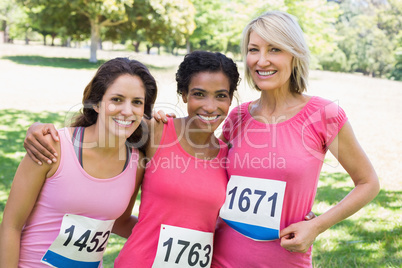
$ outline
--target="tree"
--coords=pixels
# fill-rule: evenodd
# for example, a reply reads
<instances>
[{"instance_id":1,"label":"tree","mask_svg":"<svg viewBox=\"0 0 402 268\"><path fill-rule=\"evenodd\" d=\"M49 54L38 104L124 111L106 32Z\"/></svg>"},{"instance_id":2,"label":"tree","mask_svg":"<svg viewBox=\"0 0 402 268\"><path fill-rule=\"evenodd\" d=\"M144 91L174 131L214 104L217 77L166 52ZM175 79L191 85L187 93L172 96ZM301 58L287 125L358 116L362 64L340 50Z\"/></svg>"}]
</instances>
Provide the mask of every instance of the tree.
<instances>
[{"instance_id":1,"label":"tree","mask_svg":"<svg viewBox=\"0 0 402 268\"><path fill-rule=\"evenodd\" d=\"M61 29L65 28L68 23L68 18L71 12L69 6L62 2L56 2L50 5L41 4L43 5L38 5L33 8L29 9L27 13L31 23L31 27L36 31L43 35L44 45L46 45L46 36L49 35L52 37L51 45L54 46L54 40L57 35L61 32Z\"/></svg>"},{"instance_id":2,"label":"tree","mask_svg":"<svg viewBox=\"0 0 402 268\"><path fill-rule=\"evenodd\" d=\"M188 47L190 35L195 31L195 21L194 23L195 10L193 4L188 0L149 0L150 3L154 12L150 19L150 29L145 34L149 45L157 44L158 45L165 44L171 47L173 52L175 47L186 45L186 43ZM148 53L150 48L148 45Z\"/></svg>"},{"instance_id":3,"label":"tree","mask_svg":"<svg viewBox=\"0 0 402 268\"><path fill-rule=\"evenodd\" d=\"M230 16L228 16L228 11L222 1L204 0L194 0L193 3L196 9L195 20L196 29L190 37L190 43L191 45L190 50L201 49L215 51L224 51L227 49L228 39L227 35L228 33L228 25L230 21Z\"/></svg>"},{"instance_id":4,"label":"tree","mask_svg":"<svg viewBox=\"0 0 402 268\"><path fill-rule=\"evenodd\" d=\"M98 45L100 41L101 33L101 28L106 27L115 26L123 23L127 21L126 6L132 6L132 1L128 0L62 0L69 4L72 10L88 18L91 28L90 61L91 62L97 62L97 53Z\"/></svg>"},{"instance_id":5,"label":"tree","mask_svg":"<svg viewBox=\"0 0 402 268\"><path fill-rule=\"evenodd\" d=\"M396 37L400 31L401 27L400 16L402 9L398 9L396 4L393 8L387 1L371 0L347 0L342 2L341 7L343 12L337 24L338 34L341 38L338 41L338 47L343 51L347 58L350 71L356 71L361 72L366 75L377 76L383 76L391 71L394 60L395 62L394 53L396 49ZM394 4L399 1L389 1Z\"/></svg>"},{"instance_id":6,"label":"tree","mask_svg":"<svg viewBox=\"0 0 402 268\"><path fill-rule=\"evenodd\" d=\"M18 5L16 0L10 0L6 1L1 1L0 4L0 30L4 32L3 41L5 43L9 43L12 38L12 36L10 36L10 31L12 27L19 24L21 27L21 23L22 25L26 25L28 19L23 9L20 5Z\"/></svg>"}]
</instances>

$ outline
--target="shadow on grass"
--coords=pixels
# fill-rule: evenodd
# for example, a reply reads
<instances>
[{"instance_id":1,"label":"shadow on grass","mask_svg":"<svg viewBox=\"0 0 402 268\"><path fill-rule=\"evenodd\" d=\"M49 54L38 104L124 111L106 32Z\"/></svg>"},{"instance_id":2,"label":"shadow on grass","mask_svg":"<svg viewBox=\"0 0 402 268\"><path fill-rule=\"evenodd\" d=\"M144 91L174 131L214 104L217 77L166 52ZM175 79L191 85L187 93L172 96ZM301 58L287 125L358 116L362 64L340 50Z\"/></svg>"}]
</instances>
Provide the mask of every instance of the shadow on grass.
<instances>
[{"instance_id":1,"label":"shadow on grass","mask_svg":"<svg viewBox=\"0 0 402 268\"><path fill-rule=\"evenodd\" d=\"M96 63L89 63L88 59L82 58L71 58L53 57L33 56L29 55L23 56L6 56L2 57L3 59L10 60L18 64L36 66L53 67L57 68L78 69L96 69L106 61L104 60L100 60Z\"/></svg>"},{"instance_id":2,"label":"shadow on grass","mask_svg":"<svg viewBox=\"0 0 402 268\"><path fill-rule=\"evenodd\" d=\"M325 184L318 187L316 196L315 203L324 202L330 205L334 205L346 196L353 188L353 186L347 186L349 185L353 185L352 181L349 175L345 173L332 173L322 172L319 180ZM382 188L379 193L376 197L371 203L380 206L387 204L387 209L396 210L400 210L401 206L397 204L402 195L402 191L389 191ZM350 181L350 183L346 182Z\"/></svg>"},{"instance_id":3,"label":"shadow on grass","mask_svg":"<svg viewBox=\"0 0 402 268\"><path fill-rule=\"evenodd\" d=\"M59 68L76 69L97 69L101 65L107 61L105 60L100 60L96 63L89 62L87 58L74 58L52 57L47 57L31 55L22 55L18 56L5 56L1 58L12 61L18 64L28 65L33 66L39 66ZM151 70L168 70L173 67L164 67L148 64L144 64Z\"/></svg>"},{"instance_id":4,"label":"shadow on grass","mask_svg":"<svg viewBox=\"0 0 402 268\"><path fill-rule=\"evenodd\" d=\"M314 251L313 255L314 267L399 267L402 262L399 252L400 248L402 227L396 222L401 209L401 199L402 191L394 191L382 189L377 196L370 204L363 208L361 212L335 225L330 230L335 234L328 239L318 239L314 244ZM320 178L321 186L318 187L315 201L316 205L322 202L331 206L336 204L348 194L353 188L353 184L348 174L342 173L327 173L323 172Z\"/></svg>"}]
</instances>

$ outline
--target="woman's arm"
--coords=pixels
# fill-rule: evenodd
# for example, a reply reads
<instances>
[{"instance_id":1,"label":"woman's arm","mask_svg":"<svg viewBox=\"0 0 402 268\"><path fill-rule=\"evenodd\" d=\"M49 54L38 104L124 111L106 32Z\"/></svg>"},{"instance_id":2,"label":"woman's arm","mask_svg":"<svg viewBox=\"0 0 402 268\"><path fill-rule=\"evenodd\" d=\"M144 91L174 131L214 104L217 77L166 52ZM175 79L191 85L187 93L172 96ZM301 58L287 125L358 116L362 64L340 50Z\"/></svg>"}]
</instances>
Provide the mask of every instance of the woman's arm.
<instances>
[{"instance_id":1,"label":"woman's arm","mask_svg":"<svg viewBox=\"0 0 402 268\"><path fill-rule=\"evenodd\" d=\"M147 123L149 130L149 141L148 143L145 151L148 162L153 157L159 147L162 138L164 126L165 123L160 122L154 119L152 119L147 121Z\"/></svg>"},{"instance_id":2,"label":"woman's arm","mask_svg":"<svg viewBox=\"0 0 402 268\"><path fill-rule=\"evenodd\" d=\"M135 189L130 201L124 213L116 220L112 230L112 232L122 237L128 238L131 234L132 230L137 222L138 222L138 218L136 216L132 215L132 211L143 179L145 168L144 156L140 151L139 158L137 167L136 178Z\"/></svg>"},{"instance_id":3,"label":"woman's arm","mask_svg":"<svg viewBox=\"0 0 402 268\"><path fill-rule=\"evenodd\" d=\"M57 130L53 124L43 124L38 122L33 124L28 128L26 136L24 142L24 146L27 152L29 157L35 162L40 165L43 163L51 164L56 162L58 154L57 153L55 147L49 140L44 138L44 136L50 134L54 141L59 141L58 134Z\"/></svg>"},{"instance_id":4,"label":"woman's arm","mask_svg":"<svg viewBox=\"0 0 402 268\"><path fill-rule=\"evenodd\" d=\"M291 225L281 231L281 246L288 250L300 252L306 252L318 235L337 223L354 214L372 200L378 193L380 188L378 178L374 169L370 161L358 142L348 121L347 121L338 134L337 139L331 144L329 148L332 154L337 158L339 162L349 174L355 185L354 189L343 199L339 203L323 214L309 221L301 222ZM288 236L293 233L295 236Z\"/></svg>"},{"instance_id":5,"label":"woman's arm","mask_svg":"<svg viewBox=\"0 0 402 268\"><path fill-rule=\"evenodd\" d=\"M30 214L39 195L46 178L52 175L58 167L46 165L42 166L38 166L33 160L26 155L21 162L16 172L12 185L9 197L4 211L3 220L0 226L0 267L17 267L19 259L21 230Z\"/></svg>"}]
</instances>

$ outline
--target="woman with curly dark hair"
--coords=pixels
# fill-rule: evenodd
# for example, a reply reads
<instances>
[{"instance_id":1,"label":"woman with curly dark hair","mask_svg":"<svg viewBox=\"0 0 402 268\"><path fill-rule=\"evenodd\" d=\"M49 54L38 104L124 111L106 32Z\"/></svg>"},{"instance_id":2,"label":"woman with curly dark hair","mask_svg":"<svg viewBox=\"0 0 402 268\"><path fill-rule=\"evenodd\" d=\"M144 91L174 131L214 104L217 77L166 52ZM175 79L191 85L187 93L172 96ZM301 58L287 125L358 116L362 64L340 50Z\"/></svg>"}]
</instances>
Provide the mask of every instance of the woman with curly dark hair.
<instances>
[{"instance_id":1,"label":"woman with curly dark hair","mask_svg":"<svg viewBox=\"0 0 402 268\"><path fill-rule=\"evenodd\" d=\"M142 186L142 194L138 222L115 262L115 267L170 267L179 263L183 267L207 267L211 264L213 237L219 210L224 201L227 176L224 168L228 146L215 136L214 132L227 116L234 92L239 82L239 74L235 63L222 54L202 51L196 51L187 55L176 73L177 91L187 105L188 117L169 119L166 124L152 120L150 124L150 141L146 149L146 157L151 160L147 164ZM183 247L189 248L179 254Z\"/></svg>"}]
</instances>

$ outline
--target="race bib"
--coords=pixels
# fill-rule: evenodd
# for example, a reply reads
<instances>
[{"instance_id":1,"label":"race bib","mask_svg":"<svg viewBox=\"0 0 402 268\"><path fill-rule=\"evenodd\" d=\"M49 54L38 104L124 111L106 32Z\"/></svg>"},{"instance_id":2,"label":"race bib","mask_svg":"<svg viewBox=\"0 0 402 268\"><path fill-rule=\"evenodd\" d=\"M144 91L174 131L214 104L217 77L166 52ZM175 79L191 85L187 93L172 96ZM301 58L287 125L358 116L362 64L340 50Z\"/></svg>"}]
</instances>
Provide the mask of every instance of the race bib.
<instances>
[{"instance_id":1,"label":"race bib","mask_svg":"<svg viewBox=\"0 0 402 268\"><path fill-rule=\"evenodd\" d=\"M65 214L61 226L60 233L42 258L41 262L53 267L95 268L99 268L114 222L114 220L109 220L105 221L93 219L84 216Z\"/></svg>"},{"instance_id":2,"label":"race bib","mask_svg":"<svg viewBox=\"0 0 402 268\"><path fill-rule=\"evenodd\" d=\"M237 176L231 176L227 186L226 200L220 211L220 217L231 227L245 236L258 241L269 241L279 239L280 223L282 211L283 201L286 186L286 182L274 180Z\"/></svg>"},{"instance_id":3,"label":"race bib","mask_svg":"<svg viewBox=\"0 0 402 268\"><path fill-rule=\"evenodd\" d=\"M199 268L210 267L211 263L213 248L213 233L205 232L162 224L161 227L156 256L152 268L183 268L194 267Z\"/></svg>"}]
</instances>

